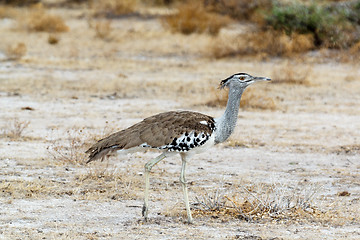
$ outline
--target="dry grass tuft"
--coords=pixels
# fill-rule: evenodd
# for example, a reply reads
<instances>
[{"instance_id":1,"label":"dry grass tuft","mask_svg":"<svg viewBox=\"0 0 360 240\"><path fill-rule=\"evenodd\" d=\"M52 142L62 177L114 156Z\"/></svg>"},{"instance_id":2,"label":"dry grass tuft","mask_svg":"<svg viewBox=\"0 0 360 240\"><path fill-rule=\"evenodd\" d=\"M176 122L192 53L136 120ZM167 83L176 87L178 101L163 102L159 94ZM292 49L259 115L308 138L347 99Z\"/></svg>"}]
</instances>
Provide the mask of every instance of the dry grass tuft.
<instances>
[{"instance_id":1,"label":"dry grass tuft","mask_svg":"<svg viewBox=\"0 0 360 240\"><path fill-rule=\"evenodd\" d=\"M218 190L213 194L206 194L196 198L194 215L209 215L216 218L233 217L248 221L270 220L279 221L288 221L288 220L301 222L308 219L313 220L322 216L323 214L316 206L315 199L320 189L318 186L312 185L290 187L274 184L270 185L260 184L240 188L240 193L238 192L231 197L226 195Z\"/></svg>"},{"instance_id":2,"label":"dry grass tuft","mask_svg":"<svg viewBox=\"0 0 360 240\"><path fill-rule=\"evenodd\" d=\"M273 99L269 97L267 97L265 92L259 89L253 88L248 88L244 93L241 100L241 106L246 109L253 109L270 110L274 110L276 109L276 105Z\"/></svg>"},{"instance_id":3,"label":"dry grass tuft","mask_svg":"<svg viewBox=\"0 0 360 240\"><path fill-rule=\"evenodd\" d=\"M3 128L1 133L0 135L11 139L13 140L21 138L23 135L24 130L29 126L30 122L28 121L22 121L17 118L11 119L13 120L8 121L7 125Z\"/></svg>"},{"instance_id":4,"label":"dry grass tuft","mask_svg":"<svg viewBox=\"0 0 360 240\"><path fill-rule=\"evenodd\" d=\"M164 17L162 23L167 27L173 32L179 32L184 34L199 33L208 33L213 35L217 35L221 28L229 24L230 20L229 18L218 14L214 13L207 12L203 5L202 1L194 1L192 2L187 2L179 5L177 9L178 12L176 14Z\"/></svg>"},{"instance_id":5,"label":"dry grass tuft","mask_svg":"<svg viewBox=\"0 0 360 240\"><path fill-rule=\"evenodd\" d=\"M289 57L297 54L306 52L314 48L313 40L313 36L309 34L306 35L293 33L290 37L285 34L273 31L260 31L258 32L245 33L234 37L225 36L214 39L210 44L211 56L216 58L231 57L245 55L247 56L258 55L262 57L277 56L285 56Z\"/></svg>"},{"instance_id":6,"label":"dry grass tuft","mask_svg":"<svg viewBox=\"0 0 360 240\"><path fill-rule=\"evenodd\" d=\"M273 78L272 83L282 83L300 85L310 86L312 84L311 83L309 79L311 73L311 69L312 68L308 67L305 69L295 67L295 64L288 61L288 62L281 66L275 68L272 74Z\"/></svg>"},{"instance_id":7,"label":"dry grass tuft","mask_svg":"<svg viewBox=\"0 0 360 240\"><path fill-rule=\"evenodd\" d=\"M109 17L114 17L131 14L136 12L137 6L137 1L131 0L105 0L103 1L96 1L92 4L92 8L93 8L95 12L94 15L97 17L104 17L102 16Z\"/></svg>"},{"instance_id":8,"label":"dry grass tuft","mask_svg":"<svg viewBox=\"0 0 360 240\"><path fill-rule=\"evenodd\" d=\"M110 40L112 38L111 35L113 29L112 29L111 25L111 21L100 21L95 24L95 36L101 39L106 40Z\"/></svg>"},{"instance_id":9,"label":"dry grass tuft","mask_svg":"<svg viewBox=\"0 0 360 240\"><path fill-rule=\"evenodd\" d=\"M49 152L53 159L60 163L64 163L81 164L85 163L87 156L85 152L91 145L100 139L116 131L115 124L110 124L106 121L104 128L100 131L96 130L96 134L89 134L87 130L75 128L67 130L66 133L58 132L53 130L55 140L50 140L50 144L47 148ZM65 136L65 139L62 137Z\"/></svg>"},{"instance_id":10,"label":"dry grass tuft","mask_svg":"<svg viewBox=\"0 0 360 240\"><path fill-rule=\"evenodd\" d=\"M25 44L26 43L20 42L19 43L13 44L10 45L6 48L5 53L9 61L10 60L18 60L20 59L25 55L27 51L27 48Z\"/></svg>"},{"instance_id":11,"label":"dry grass tuft","mask_svg":"<svg viewBox=\"0 0 360 240\"><path fill-rule=\"evenodd\" d=\"M62 17L55 15L49 14L41 7L37 7L39 8L34 9L31 11L26 23L27 29L31 31L44 32L65 32L69 31L69 28L65 23Z\"/></svg>"},{"instance_id":12,"label":"dry grass tuft","mask_svg":"<svg viewBox=\"0 0 360 240\"><path fill-rule=\"evenodd\" d=\"M50 34L48 37L48 43L52 45L53 45L57 44L60 40L58 36L53 34Z\"/></svg>"}]
</instances>

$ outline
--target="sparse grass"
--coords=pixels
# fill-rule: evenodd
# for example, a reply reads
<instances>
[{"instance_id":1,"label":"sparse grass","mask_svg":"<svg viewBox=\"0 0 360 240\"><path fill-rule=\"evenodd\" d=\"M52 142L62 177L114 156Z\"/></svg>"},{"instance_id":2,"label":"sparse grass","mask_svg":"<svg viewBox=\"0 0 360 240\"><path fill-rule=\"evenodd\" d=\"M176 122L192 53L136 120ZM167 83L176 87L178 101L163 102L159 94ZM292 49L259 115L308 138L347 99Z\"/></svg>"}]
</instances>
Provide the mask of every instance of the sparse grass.
<instances>
[{"instance_id":1,"label":"sparse grass","mask_svg":"<svg viewBox=\"0 0 360 240\"><path fill-rule=\"evenodd\" d=\"M293 66L296 64L289 62L286 63L281 66L275 68L272 74L273 79L271 83L282 83L299 85L303 85L307 86L311 85L311 83L309 79L311 73L311 69L312 68L308 67L305 69Z\"/></svg>"},{"instance_id":2,"label":"sparse grass","mask_svg":"<svg viewBox=\"0 0 360 240\"><path fill-rule=\"evenodd\" d=\"M206 10L203 5L202 1L191 1L178 5L176 14L164 17L162 23L167 27L173 32L179 32L184 34L199 33L208 33L214 35L218 34L221 28L229 24L230 20L229 18L215 13L211 13Z\"/></svg>"},{"instance_id":3,"label":"sparse grass","mask_svg":"<svg viewBox=\"0 0 360 240\"><path fill-rule=\"evenodd\" d=\"M21 178L0 181L0 197L10 197L13 199L22 199L26 198L39 199L43 199L50 198L54 196L59 197L70 196L74 199L81 200L85 199L100 200L138 199L142 193L143 183L142 178L123 171L119 171L115 168L110 168L108 163L98 163L95 165L87 165L88 169L76 169L76 174L69 169L63 172L53 167L57 171L57 175L53 176L42 175L30 176L31 180L25 180ZM86 170L82 174L81 170ZM39 172L43 170L39 169Z\"/></svg>"},{"instance_id":4,"label":"sparse grass","mask_svg":"<svg viewBox=\"0 0 360 240\"><path fill-rule=\"evenodd\" d=\"M267 144L258 140L252 139L246 141L244 140L240 140L232 138L231 138L225 143L225 147L231 148L236 147L244 147L242 148L255 147L264 146Z\"/></svg>"},{"instance_id":5,"label":"sparse grass","mask_svg":"<svg viewBox=\"0 0 360 240\"><path fill-rule=\"evenodd\" d=\"M12 199L35 198L39 197L39 195L43 197L45 196L49 196L54 188L55 188L56 183L49 181L44 181L43 179L35 178L31 181L28 181L20 179L19 180L1 181L0 182L0 196L2 197L6 197L11 196Z\"/></svg>"},{"instance_id":6,"label":"sparse grass","mask_svg":"<svg viewBox=\"0 0 360 240\"><path fill-rule=\"evenodd\" d=\"M226 206L226 198L222 191L218 188L212 193L206 192L206 193L195 197L195 202L193 205L194 207L208 211L218 211Z\"/></svg>"},{"instance_id":7,"label":"sparse grass","mask_svg":"<svg viewBox=\"0 0 360 240\"><path fill-rule=\"evenodd\" d=\"M110 167L108 162L98 162L94 164L87 165L88 170L84 173L78 174L75 178L76 182L79 183L79 189L76 194L79 194L79 198L90 199L109 199L113 200L124 199L135 199L139 198L142 193L143 189L143 179L139 176L135 176L135 173L131 171L124 171L124 169L120 170L119 169Z\"/></svg>"},{"instance_id":8,"label":"sparse grass","mask_svg":"<svg viewBox=\"0 0 360 240\"><path fill-rule=\"evenodd\" d=\"M310 219L320 218L323 215L316 205L316 198L321 187L312 184L306 185L299 185L292 187L279 184L253 184L237 190L231 197L223 193L219 195L219 190L216 190L214 194L201 195L201 197L196 197L196 201L193 205L196 209L193 215L209 215L217 217L233 217L248 221L270 220L281 221L293 220L301 222Z\"/></svg>"},{"instance_id":9,"label":"sparse grass","mask_svg":"<svg viewBox=\"0 0 360 240\"><path fill-rule=\"evenodd\" d=\"M23 133L25 129L29 126L30 122L29 121L21 120L17 118L13 118L15 119L10 120L5 127L3 127L1 134L3 136L9 138L13 140L18 139L23 137Z\"/></svg>"},{"instance_id":10,"label":"sparse grass","mask_svg":"<svg viewBox=\"0 0 360 240\"><path fill-rule=\"evenodd\" d=\"M67 130L66 133L66 139L61 139L51 140L50 142L51 144L47 148L50 154L53 158L55 160L61 164L67 163L80 164L84 163L86 158L86 154L85 153L86 147L84 143L84 139L87 135L83 133L83 130Z\"/></svg>"},{"instance_id":11,"label":"sparse grass","mask_svg":"<svg viewBox=\"0 0 360 240\"><path fill-rule=\"evenodd\" d=\"M83 129L75 128L67 130L64 134L59 131L54 131L53 129L53 134L58 136L53 136L57 139L49 140L50 144L47 148L49 152L53 159L62 164L66 163L79 164L84 164L87 157L87 153L86 155L85 152L91 145L100 139L116 131L114 124L110 126L106 120L104 128L94 134L89 134L87 130Z\"/></svg>"},{"instance_id":12,"label":"sparse grass","mask_svg":"<svg viewBox=\"0 0 360 240\"><path fill-rule=\"evenodd\" d=\"M27 47L26 47L25 43L21 42L17 42L19 43L12 44L7 47L5 53L9 61L10 60L17 60L21 59L25 55L27 51Z\"/></svg>"},{"instance_id":13,"label":"sparse grass","mask_svg":"<svg viewBox=\"0 0 360 240\"><path fill-rule=\"evenodd\" d=\"M69 27L65 24L65 22L61 16L46 13L46 12L40 5L40 7L33 9L32 9L26 22L26 27L29 31L42 32L49 32L53 33L58 32L65 32L69 31Z\"/></svg>"}]
</instances>

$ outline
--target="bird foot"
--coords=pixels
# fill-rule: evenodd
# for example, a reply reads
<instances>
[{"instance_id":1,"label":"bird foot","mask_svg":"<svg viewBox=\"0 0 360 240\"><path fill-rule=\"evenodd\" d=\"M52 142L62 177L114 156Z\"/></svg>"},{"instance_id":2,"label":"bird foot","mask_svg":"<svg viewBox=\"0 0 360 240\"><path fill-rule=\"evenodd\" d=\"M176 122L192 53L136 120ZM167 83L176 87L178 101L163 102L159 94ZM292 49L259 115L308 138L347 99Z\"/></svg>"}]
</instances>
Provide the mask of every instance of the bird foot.
<instances>
[{"instance_id":1,"label":"bird foot","mask_svg":"<svg viewBox=\"0 0 360 240\"><path fill-rule=\"evenodd\" d=\"M148 219L148 208L144 205L143 204L142 212L142 216L143 216L145 221L149 220Z\"/></svg>"}]
</instances>

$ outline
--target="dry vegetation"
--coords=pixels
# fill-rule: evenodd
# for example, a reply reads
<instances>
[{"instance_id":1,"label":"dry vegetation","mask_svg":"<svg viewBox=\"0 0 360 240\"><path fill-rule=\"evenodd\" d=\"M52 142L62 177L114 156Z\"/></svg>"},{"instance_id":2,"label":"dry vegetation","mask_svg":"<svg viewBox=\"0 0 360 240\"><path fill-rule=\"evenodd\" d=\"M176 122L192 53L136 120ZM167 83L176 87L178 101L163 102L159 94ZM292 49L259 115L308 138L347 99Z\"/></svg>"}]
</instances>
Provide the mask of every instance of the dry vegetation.
<instances>
[{"instance_id":1,"label":"dry vegetation","mask_svg":"<svg viewBox=\"0 0 360 240\"><path fill-rule=\"evenodd\" d=\"M253 32L248 32L235 36L220 36L214 40L209 47L211 50L211 55L217 58L240 56L258 56L265 57L280 56L293 57L300 53L304 53L314 48L313 39L312 35L298 34L294 33L290 36L280 32L272 31L257 31Z\"/></svg>"},{"instance_id":2,"label":"dry vegetation","mask_svg":"<svg viewBox=\"0 0 360 240\"><path fill-rule=\"evenodd\" d=\"M229 24L230 19L224 16L214 13L208 12L204 7L202 1L193 1L190 3L184 3L179 6L176 14L164 17L163 22L165 26L169 27L170 30L174 32L180 32L184 34L199 33L208 33L213 35L217 35L220 29L225 26Z\"/></svg>"},{"instance_id":3,"label":"dry vegetation","mask_svg":"<svg viewBox=\"0 0 360 240\"><path fill-rule=\"evenodd\" d=\"M36 4L30 1L5 1L11 5L0 5L0 27L4 32L3 64L0 68L0 93L2 121L0 131L0 196L4 206L0 212L0 238L21 239L25 234L34 239L51 236L55 239L68 238L111 238L141 238L158 239L174 236L180 239L190 239L197 232L200 239L253 237L259 239L281 236L315 239L323 235L346 239L346 234L357 237L359 217L359 167L356 161L359 154L356 119L358 106L359 72L356 63L360 55L360 41L348 36L357 32L350 26L345 33L346 44L340 46L308 31L265 26L271 21L263 15L275 10L271 0L253 1L191 1L169 0L133 1L109 0L103 1L73 0ZM254 85L244 92L240 107L245 110L239 121L250 124L238 127L237 137L201 155L194 156L189 168L190 198L196 222L194 226L183 225L178 217L185 213L178 184L178 158L167 159L154 168L151 177L151 221L146 223L140 220L143 191L143 164L153 156L151 152L123 157L118 156L85 165L86 156L84 152L92 143L147 116L172 109L188 108L218 116L227 102L227 92L214 88L213 80L240 70L271 77L272 83ZM342 59L347 64L336 62L331 65L315 66L332 59ZM75 220L76 214L80 206L88 206L89 210ZM307 58L308 51L315 51L319 59ZM230 181L217 188L217 184L223 176ZM154 8L152 14L142 15L145 7ZM114 120L102 129L104 119ZM233 31L244 24L246 31ZM30 204L28 208L22 208L18 202ZM269 184L269 178L275 178L276 184ZM321 81L311 78L315 72ZM169 30L185 34L171 34ZM40 211L34 210L33 206L39 206ZM66 204L69 199L74 205ZM213 192L204 189L218 189ZM60 201L58 205L50 201Z\"/></svg>"},{"instance_id":4,"label":"dry vegetation","mask_svg":"<svg viewBox=\"0 0 360 240\"><path fill-rule=\"evenodd\" d=\"M305 221L309 220L316 221L323 221L325 217L325 213L320 211L317 205L323 205L317 202L321 187L313 185L307 185L299 184L298 186L290 187L288 185L276 184L269 185L267 184L253 184L245 187L240 185L239 189L234 189L236 192L229 196L219 189L212 193L206 193L195 198L196 202L192 205L197 209L196 215L209 215L213 217L227 218L227 216L249 221L274 221L278 222L295 221Z\"/></svg>"},{"instance_id":5,"label":"dry vegetation","mask_svg":"<svg viewBox=\"0 0 360 240\"><path fill-rule=\"evenodd\" d=\"M53 34L49 34L48 39L48 43L52 45L58 44L58 43L60 40L59 36Z\"/></svg>"},{"instance_id":6,"label":"dry vegetation","mask_svg":"<svg viewBox=\"0 0 360 240\"><path fill-rule=\"evenodd\" d=\"M44 9L41 4L40 6L33 9L30 13L26 22L26 28L31 31L42 32L48 32L52 33L57 32L65 32L69 31L69 27L65 24L65 22L61 16L59 16L47 13L45 9Z\"/></svg>"},{"instance_id":7,"label":"dry vegetation","mask_svg":"<svg viewBox=\"0 0 360 240\"><path fill-rule=\"evenodd\" d=\"M247 109L275 110L276 109L276 105L274 100L270 97L266 97L266 90L261 89L249 88L244 93L242 97L241 102L240 104L242 108ZM213 107L225 107L227 103L228 96L228 92L227 90L223 91L215 90L212 87L209 92L211 93L209 98L212 99L201 104L205 104L206 106Z\"/></svg>"},{"instance_id":8,"label":"dry vegetation","mask_svg":"<svg viewBox=\"0 0 360 240\"><path fill-rule=\"evenodd\" d=\"M25 55L27 51L27 48L25 44L26 43L20 42L19 43L11 44L7 47L5 51L5 55L7 56L8 60L17 60L21 59Z\"/></svg>"},{"instance_id":9,"label":"dry vegetation","mask_svg":"<svg viewBox=\"0 0 360 240\"><path fill-rule=\"evenodd\" d=\"M29 125L30 123L30 121L25 120L21 120L17 118L13 118L13 119L8 121L6 125L2 127L0 134L0 136L2 136L8 138L12 140L18 140L22 138L24 132Z\"/></svg>"},{"instance_id":10,"label":"dry vegetation","mask_svg":"<svg viewBox=\"0 0 360 240\"><path fill-rule=\"evenodd\" d=\"M103 1L95 1L90 4L91 8L94 12L94 16L97 17L105 17L112 18L120 16L132 14L136 12L137 6L137 1L129 0L105 0Z\"/></svg>"},{"instance_id":11,"label":"dry vegetation","mask_svg":"<svg viewBox=\"0 0 360 240\"><path fill-rule=\"evenodd\" d=\"M50 144L47 148L50 154L53 158L56 161L60 164L72 163L73 164L81 164L85 162L86 155L85 154L86 147L84 144L85 141L84 136L89 136L82 131L84 130L72 130L68 130L65 135L66 136L65 141L59 141L59 139L51 140Z\"/></svg>"},{"instance_id":12,"label":"dry vegetation","mask_svg":"<svg viewBox=\"0 0 360 240\"><path fill-rule=\"evenodd\" d=\"M111 40L112 27L111 26L111 21L106 20L104 21L100 21L95 24L95 36L101 39L107 40Z\"/></svg>"},{"instance_id":13,"label":"dry vegetation","mask_svg":"<svg viewBox=\"0 0 360 240\"><path fill-rule=\"evenodd\" d=\"M273 83L281 83L292 84L309 86L311 85L310 78L312 71L310 66L304 69L295 66L297 64L289 61L281 65L274 68L272 76L273 76Z\"/></svg>"}]
</instances>

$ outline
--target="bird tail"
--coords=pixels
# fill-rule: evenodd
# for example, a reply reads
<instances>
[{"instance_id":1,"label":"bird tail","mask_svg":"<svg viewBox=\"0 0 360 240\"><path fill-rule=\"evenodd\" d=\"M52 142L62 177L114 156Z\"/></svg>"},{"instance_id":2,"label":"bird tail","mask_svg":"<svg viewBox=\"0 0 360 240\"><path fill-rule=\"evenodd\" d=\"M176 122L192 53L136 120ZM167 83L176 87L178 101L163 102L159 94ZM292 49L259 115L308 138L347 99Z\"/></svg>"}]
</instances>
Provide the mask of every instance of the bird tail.
<instances>
[{"instance_id":1,"label":"bird tail","mask_svg":"<svg viewBox=\"0 0 360 240\"><path fill-rule=\"evenodd\" d=\"M128 135L126 130L121 130L123 131L116 132L100 140L88 149L85 153L89 154L89 158L86 163L100 159L104 158L104 157L112 152L119 150L124 149L130 148L137 145L138 143L139 142L132 143L131 141L129 145L129 143L128 139L131 139L131 136Z\"/></svg>"},{"instance_id":2,"label":"bird tail","mask_svg":"<svg viewBox=\"0 0 360 240\"><path fill-rule=\"evenodd\" d=\"M106 148L100 149L95 145L88 149L85 153L89 154L89 157L87 161L85 162L87 163L100 159L102 159L111 152L115 150L112 148Z\"/></svg>"},{"instance_id":3,"label":"bird tail","mask_svg":"<svg viewBox=\"0 0 360 240\"><path fill-rule=\"evenodd\" d=\"M103 159L105 156L114 151L121 149L121 147L113 141L114 134L100 140L88 149L85 153L90 155L86 163L100 159Z\"/></svg>"}]
</instances>

